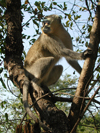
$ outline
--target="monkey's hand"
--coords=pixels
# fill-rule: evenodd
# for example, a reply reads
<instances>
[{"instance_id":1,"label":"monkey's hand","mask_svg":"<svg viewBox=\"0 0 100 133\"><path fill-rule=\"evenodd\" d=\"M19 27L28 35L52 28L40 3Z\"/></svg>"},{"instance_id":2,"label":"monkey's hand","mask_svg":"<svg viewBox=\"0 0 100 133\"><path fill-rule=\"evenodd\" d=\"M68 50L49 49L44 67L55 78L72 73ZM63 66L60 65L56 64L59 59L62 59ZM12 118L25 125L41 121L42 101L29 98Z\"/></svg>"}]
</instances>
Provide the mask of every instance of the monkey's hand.
<instances>
[{"instance_id":1,"label":"monkey's hand","mask_svg":"<svg viewBox=\"0 0 100 133\"><path fill-rule=\"evenodd\" d=\"M33 81L31 81L32 85L32 86L34 90L38 95L38 97L41 97L44 93L44 92L40 86L38 84Z\"/></svg>"},{"instance_id":2,"label":"monkey's hand","mask_svg":"<svg viewBox=\"0 0 100 133\"><path fill-rule=\"evenodd\" d=\"M90 57L93 53L94 52L90 49L85 50L82 54L82 58L85 59L88 57Z\"/></svg>"}]
</instances>

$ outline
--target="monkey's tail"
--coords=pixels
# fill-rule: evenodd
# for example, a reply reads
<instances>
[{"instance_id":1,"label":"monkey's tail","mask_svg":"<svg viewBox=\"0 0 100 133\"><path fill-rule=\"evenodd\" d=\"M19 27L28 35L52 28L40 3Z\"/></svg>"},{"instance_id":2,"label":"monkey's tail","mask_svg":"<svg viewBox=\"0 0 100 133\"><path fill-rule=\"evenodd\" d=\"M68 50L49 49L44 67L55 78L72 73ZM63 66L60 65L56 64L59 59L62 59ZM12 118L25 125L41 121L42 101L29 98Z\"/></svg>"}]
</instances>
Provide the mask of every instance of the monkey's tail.
<instances>
[{"instance_id":1,"label":"monkey's tail","mask_svg":"<svg viewBox=\"0 0 100 133\"><path fill-rule=\"evenodd\" d=\"M33 113L30 108L28 104L28 91L30 84L30 83L29 79L25 76L24 80L23 89L23 103L26 111L29 116L36 122L38 120L40 125L44 130L49 131L47 130L51 131L51 129L49 128L40 121Z\"/></svg>"}]
</instances>

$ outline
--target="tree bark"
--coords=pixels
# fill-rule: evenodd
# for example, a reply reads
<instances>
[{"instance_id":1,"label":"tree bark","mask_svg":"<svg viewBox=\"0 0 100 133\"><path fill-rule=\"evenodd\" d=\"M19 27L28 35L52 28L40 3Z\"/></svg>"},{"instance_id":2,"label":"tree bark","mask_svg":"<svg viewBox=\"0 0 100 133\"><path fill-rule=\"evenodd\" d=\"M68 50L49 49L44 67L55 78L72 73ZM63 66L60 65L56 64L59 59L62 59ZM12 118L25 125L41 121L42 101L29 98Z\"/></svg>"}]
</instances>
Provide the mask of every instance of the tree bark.
<instances>
[{"instance_id":1,"label":"tree bark","mask_svg":"<svg viewBox=\"0 0 100 133\"><path fill-rule=\"evenodd\" d=\"M5 58L4 65L6 69L7 69L9 73L9 77L12 81L17 87L21 87L22 88L21 82L23 81L21 81L22 77L22 73L24 77L24 74L23 65L21 57L23 49L22 40L22 33L21 35L22 30L21 21L22 21L21 10L20 11L21 5L20 0L15 1L13 0L8 0L6 1L7 5L7 11L6 9L5 15L7 26L7 33L5 49Z\"/></svg>"},{"instance_id":2,"label":"tree bark","mask_svg":"<svg viewBox=\"0 0 100 133\"><path fill-rule=\"evenodd\" d=\"M95 63L97 55L99 42L100 42L100 6L97 6L97 10L94 21L91 32L90 37L90 42L88 48L92 50L93 52L92 56L87 58L84 63L82 71L80 76L78 85L76 91L75 96L85 96L85 92L87 91L88 87L89 84L93 76L93 70ZM81 105L84 105L84 99L78 98L79 97L74 97L73 100L70 111L68 118L70 122L70 126L72 131L71 132L71 133L75 133L76 129L76 127L74 127L75 124L78 118L81 117L81 112L82 112L84 108L85 107Z\"/></svg>"},{"instance_id":3,"label":"tree bark","mask_svg":"<svg viewBox=\"0 0 100 133\"><path fill-rule=\"evenodd\" d=\"M7 24L7 34L5 50L5 58L4 65L6 69L7 69L9 73L9 77L14 84L19 88L20 88L21 94L23 91L23 86L25 74L24 72L23 65L21 57L23 49L22 40L22 33L21 35L22 30L21 21L22 21L21 12L21 1L19 0L7 0L7 9L5 15L6 20ZM43 123L45 124L52 129L52 132L57 133L67 133L68 129L68 120L66 116L62 110L57 109L53 101L52 100L52 94L47 95L46 97L42 97L41 99L36 102L37 98L38 98L36 93L33 92L33 90L32 86L30 86L29 91L29 97L28 101L31 105L32 104L35 102L34 106L33 106L37 114ZM44 94L49 93L50 93L49 89L47 87L43 87L44 93Z\"/></svg>"}]
</instances>

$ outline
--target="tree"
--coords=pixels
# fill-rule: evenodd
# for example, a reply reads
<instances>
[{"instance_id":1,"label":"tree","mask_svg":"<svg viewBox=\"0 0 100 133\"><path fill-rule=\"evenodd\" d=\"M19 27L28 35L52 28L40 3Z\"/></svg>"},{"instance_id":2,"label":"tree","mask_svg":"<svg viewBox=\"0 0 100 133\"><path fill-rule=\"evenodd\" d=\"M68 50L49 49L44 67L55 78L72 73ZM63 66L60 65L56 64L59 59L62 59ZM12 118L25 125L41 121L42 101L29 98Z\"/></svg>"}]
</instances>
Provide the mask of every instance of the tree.
<instances>
[{"instance_id":1,"label":"tree","mask_svg":"<svg viewBox=\"0 0 100 133\"><path fill-rule=\"evenodd\" d=\"M96 84L98 80L94 81L92 86L88 91L88 85L89 87L91 81L93 78L93 70L97 56L98 49L98 45L100 41L99 37L100 35L100 13L100 9L99 4L96 9L96 14L92 28L92 30L90 25L89 24L88 29L89 33L91 28L90 40L89 45L88 47L93 50L93 52L92 56L87 58L84 63L83 69L79 79L78 85L72 103L68 117L67 117L63 111L58 109L53 102L57 102L57 98L53 96L48 88L43 86L43 90L45 94L49 94L45 96L47 97L43 97L37 101L36 99L39 98L32 92L32 88L30 86L29 93L29 102L32 106L32 104L39 117L43 122L44 123L53 130L51 132L63 133L68 132L76 132L76 130L77 126L91 102L91 101L95 100L95 102L100 104L99 102L94 99L95 96L100 88L100 86L97 88L93 96L89 99L87 97L93 86L94 85ZM21 35L22 29L21 23L22 19L21 12L20 10L21 4L20 0L15 1L13 0L7 0L7 9L5 13L6 23L7 21L7 32L4 30L2 30L2 33L6 32L7 34L6 40L6 44L2 46L1 44L2 51L5 55L4 65L5 67L8 71L10 80L19 88L22 94L23 90L23 86L25 74L24 73L22 58L21 57L23 49L22 40L22 33ZM75 12L72 8L74 19L72 23L72 18L71 14L64 13L65 12L63 11L67 9L67 5L64 1L64 6L59 5L55 2L51 2L50 6L49 8L45 6L44 7L45 3L40 2L34 2L37 7L34 11L34 9L30 10L31 6L30 3L26 0L26 4L30 5L27 9L25 4L24 6L24 10L26 7L26 10L38 16L38 20L42 20L41 19L43 15L42 8L46 11L49 10L53 10L53 5L57 6L55 7L56 10L59 8L56 8L57 7L61 8L59 10L63 12L65 16L66 17L68 17L69 21L65 22L67 26L72 27L74 21L81 17L77 15L75 15ZM91 15L91 11L89 7L89 4L86 0L86 8L84 7L85 8L80 7L80 10L88 10L90 14L89 19L93 19ZM0 5L3 9L2 11L5 10L5 1L3 1ZM91 3L93 7L94 10L96 5L92 0ZM81 38L77 38L77 41L82 42ZM34 23L38 26L36 19L34 19ZM1 38L3 42L3 36L1 33ZM89 100L86 105L86 98ZM2 16L2 19L4 20L3 24L5 21ZM32 103L36 102L36 105ZM28 27L28 21L26 24L27 24ZM98 75L97 79L100 76ZM85 28L83 25L83 29ZM37 33L39 33L38 31L37 29ZM81 34L85 34L84 32ZM73 6L74 7L75 3Z\"/></svg>"}]
</instances>

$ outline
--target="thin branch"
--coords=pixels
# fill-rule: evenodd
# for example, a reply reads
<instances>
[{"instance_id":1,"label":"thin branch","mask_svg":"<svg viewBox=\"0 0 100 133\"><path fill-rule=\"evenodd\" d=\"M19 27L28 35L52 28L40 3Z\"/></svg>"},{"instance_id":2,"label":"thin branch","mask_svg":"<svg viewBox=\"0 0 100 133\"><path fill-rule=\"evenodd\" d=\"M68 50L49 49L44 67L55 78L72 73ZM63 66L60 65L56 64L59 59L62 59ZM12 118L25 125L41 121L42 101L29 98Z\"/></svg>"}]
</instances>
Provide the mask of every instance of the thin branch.
<instances>
[{"instance_id":1,"label":"thin branch","mask_svg":"<svg viewBox=\"0 0 100 133\"><path fill-rule=\"evenodd\" d=\"M89 99L87 100L91 99L88 97L78 96L67 93L60 92L55 94L56 95L61 94L66 95L70 95L70 96L79 98L84 99Z\"/></svg>"},{"instance_id":2,"label":"thin branch","mask_svg":"<svg viewBox=\"0 0 100 133\"><path fill-rule=\"evenodd\" d=\"M22 29L26 24L27 26L28 22L32 20L33 17L34 19L34 16L32 16L24 25L23 23Z\"/></svg>"},{"instance_id":3,"label":"thin branch","mask_svg":"<svg viewBox=\"0 0 100 133\"><path fill-rule=\"evenodd\" d=\"M73 9L75 5L76 0L74 0L74 1L73 5L69 14L71 14L71 12Z\"/></svg>"},{"instance_id":4,"label":"thin branch","mask_svg":"<svg viewBox=\"0 0 100 133\"><path fill-rule=\"evenodd\" d=\"M96 127L96 121L94 116L92 112L92 110L91 112L88 108L88 110L90 113L93 119L95 127Z\"/></svg>"},{"instance_id":5,"label":"thin branch","mask_svg":"<svg viewBox=\"0 0 100 133\"><path fill-rule=\"evenodd\" d=\"M87 0L85 0L86 5L89 12L90 16L93 22L93 20L92 15L90 10L89 7Z\"/></svg>"},{"instance_id":6,"label":"thin branch","mask_svg":"<svg viewBox=\"0 0 100 133\"><path fill-rule=\"evenodd\" d=\"M16 97L20 97L16 95L15 95L11 89L10 88L8 82L8 80L10 80L8 76L7 81L7 85L9 90L12 94L13 95Z\"/></svg>"},{"instance_id":7,"label":"thin branch","mask_svg":"<svg viewBox=\"0 0 100 133\"><path fill-rule=\"evenodd\" d=\"M30 6L34 14L34 10L32 6L28 0L28 3Z\"/></svg>"},{"instance_id":8,"label":"thin branch","mask_svg":"<svg viewBox=\"0 0 100 133\"><path fill-rule=\"evenodd\" d=\"M65 102L72 102L72 98L67 98L54 96L52 99L54 100L52 101L58 102L56 101Z\"/></svg>"},{"instance_id":9,"label":"thin branch","mask_svg":"<svg viewBox=\"0 0 100 133\"><path fill-rule=\"evenodd\" d=\"M81 115L78 119L70 133L73 133L74 130L80 121L84 114L88 108L91 102L94 98L95 96L98 92L100 88L100 85L95 92L93 96L92 94L92 96L89 102L88 102Z\"/></svg>"},{"instance_id":10,"label":"thin branch","mask_svg":"<svg viewBox=\"0 0 100 133\"><path fill-rule=\"evenodd\" d=\"M87 90L86 95L90 94L89 93L98 81L100 77L97 77L97 81L96 79L89 90ZM100 64L100 62L98 65L93 72L93 73L99 68Z\"/></svg>"},{"instance_id":11,"label":"thin branch","mask_svg":"<svg viewBox=\"0 0 100 133\"><path fill-rule=\"evenodd\" d=\"M85 8L75 4L75 6L76 6L87 11L89 11Z\"/></svg>"}]
</instances>

